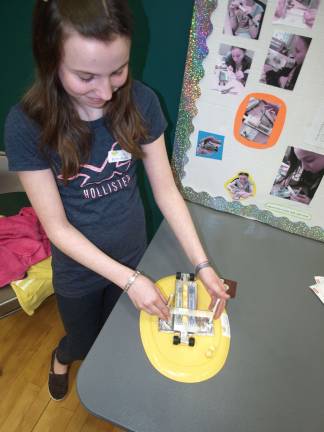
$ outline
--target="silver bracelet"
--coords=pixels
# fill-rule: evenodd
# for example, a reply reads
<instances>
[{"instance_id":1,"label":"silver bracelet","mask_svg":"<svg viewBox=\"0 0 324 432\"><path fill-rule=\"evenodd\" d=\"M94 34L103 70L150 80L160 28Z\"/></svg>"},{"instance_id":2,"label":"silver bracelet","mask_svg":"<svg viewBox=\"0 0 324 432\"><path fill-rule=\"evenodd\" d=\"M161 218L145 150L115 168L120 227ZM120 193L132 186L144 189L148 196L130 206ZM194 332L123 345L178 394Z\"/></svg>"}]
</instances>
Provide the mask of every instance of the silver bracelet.
<instances>
[{"instance_id":1,"label":"silver bracelet","mask_svg":"<svg viewBox=\"0 0 324 432\"><path fill-rule=\"evenodd\" d=\"M124 292L127 292L134 282L135 282L136 278L142 273L138 270L136 270L128 279L128 280L125 286L124 287Z\"/></svg>"},{"instance_id":2,"label":"silver bracelet","mask_svg":"<svg viewBox=\"0 0 324 432\"><path fill-rule=\"evenodd\" d=\"M198 264L195 268L195 273L196 277L197 275L201 269L208 267L211 267L211 265L209 261L207 260L205 261L204 261Z\"/></svg>"}]
</instances>

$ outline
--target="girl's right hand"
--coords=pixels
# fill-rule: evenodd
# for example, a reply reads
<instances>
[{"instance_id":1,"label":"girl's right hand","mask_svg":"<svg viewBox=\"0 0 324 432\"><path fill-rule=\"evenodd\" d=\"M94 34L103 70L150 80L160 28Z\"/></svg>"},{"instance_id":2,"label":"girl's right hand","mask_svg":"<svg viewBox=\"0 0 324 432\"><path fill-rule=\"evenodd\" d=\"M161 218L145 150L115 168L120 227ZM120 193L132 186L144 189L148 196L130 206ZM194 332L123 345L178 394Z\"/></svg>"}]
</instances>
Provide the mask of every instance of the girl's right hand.
<instances>
[{"instance_id":1,"label":"girl's right hand","mask_svg":"<svg viewBox=\"0 0 324 432\"><path fill-rule=\"evenodd\" d=\"M164 320L168 320L169 316L169 309L167 306L167 302L161 293L155 285L150 279L145 276L141 274L136 279L129 289L127 293L133 303L137 309L142 310L146 312L151 315L156 315L160 318Z\"/></svg>"}]
</instances>

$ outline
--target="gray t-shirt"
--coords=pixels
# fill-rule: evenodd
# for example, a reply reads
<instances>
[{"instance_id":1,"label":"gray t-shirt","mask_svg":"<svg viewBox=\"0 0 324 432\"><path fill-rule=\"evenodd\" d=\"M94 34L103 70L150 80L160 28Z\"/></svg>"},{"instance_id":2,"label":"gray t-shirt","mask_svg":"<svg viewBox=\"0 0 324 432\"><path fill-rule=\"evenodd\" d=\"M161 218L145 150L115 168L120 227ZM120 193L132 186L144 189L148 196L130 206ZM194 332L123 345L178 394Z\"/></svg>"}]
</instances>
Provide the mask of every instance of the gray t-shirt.
<instances>
[{"instance_id":1,"label":"gray t-shirt","mask_svg":"<svg viewBox=\"0 0 324 432\"><path fill-rule=\"evenodd\" d=\"M88 123L92 133L91 153L88 162L81 165L79 172L74 178L69 179L67 186L64 186L61 176L61 163L58 155L54 153L51 164L38 149L40 130L39 126L24 113L20 104L12 108L7 117L5 127L5 145L9 163L9 171L31 171L51 168L53 172L68 220L92 242L111 257L131 267L136 267L146 247L146 235L144 211L137 183L136 171L138 162L133 157L120 161L120 147L108 129L103 118ZM67 296L79 296L90 292L94 289L107 285L108 281L65 255L52 244L53 285L57 293ZM148 128L149 140L140 144L148 144L158 138L165 130L167 125L157 97L153 91L138 81L134 81L133 86L134 100Z\"/></svg>"}]
</instances>

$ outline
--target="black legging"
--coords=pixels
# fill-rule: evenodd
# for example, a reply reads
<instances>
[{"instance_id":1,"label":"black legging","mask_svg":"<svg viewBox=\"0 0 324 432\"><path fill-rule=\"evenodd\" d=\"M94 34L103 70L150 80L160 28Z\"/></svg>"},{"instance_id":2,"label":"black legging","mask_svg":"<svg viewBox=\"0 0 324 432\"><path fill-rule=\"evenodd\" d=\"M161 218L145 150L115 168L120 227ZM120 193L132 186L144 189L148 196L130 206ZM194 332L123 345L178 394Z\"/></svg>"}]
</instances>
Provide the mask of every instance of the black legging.
<instances>
[{"instance_id":1,"label":"black legging","mask_svg":"<svg viewBox=\"0 0 324 432\"><path fill-rule=\"evenodd\" d=\"M59 312L65 328L66 334L61 340L57 349L57 358L60 363L69 364L75 360L81 360L85 358L105 322L117 301L123 291L114 284L110 284L103 289L95 289L92 293L79 297L67 297L57 294L56 296Z\"/></svg>"}]
</instances>

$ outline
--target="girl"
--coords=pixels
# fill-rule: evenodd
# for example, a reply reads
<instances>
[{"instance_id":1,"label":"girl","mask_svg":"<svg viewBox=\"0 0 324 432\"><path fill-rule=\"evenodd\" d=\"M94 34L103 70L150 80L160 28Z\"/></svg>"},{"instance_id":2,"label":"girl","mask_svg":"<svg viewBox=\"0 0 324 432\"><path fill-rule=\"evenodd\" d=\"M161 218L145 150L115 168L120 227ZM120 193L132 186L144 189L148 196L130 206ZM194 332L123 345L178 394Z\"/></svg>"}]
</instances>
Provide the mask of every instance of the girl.
<instances>
[{"instance_id":1,"label":"girl","mask_svg":"<svg viewBox=\"0 0 324 432\"><path fill-rule=\"evenodd\" d=\"M288 168L285 174L281 175L273 187L271 194L302 203L308 205L313 198L322 180L324 173L324 155L300 148L292 147L288 147L283 161Z\"/></svg>"},{"instance_id":2,"label":"girl","mask_svg":"<svg viewBox=\"0 0 324 432\"><path fill-rule=\"evenodd\" d=\"M227 189L231 192L233 201L234 200L239 200L242 198L247 198L253 195L253 189L252 185L249 180L249 174L244 172L240 172L237 178L235 178L232 182L228 184Z\"/></svg>"},{"instance_id":3,"label":"girl","mask_svg":"<svg viewBox=\"0 0 324 432\"><path fill-rule=\"evenodd\" d=\"M84 358L122 291L126 291L135 307L165 319L169 313L165 299L151 280L135 269L146 247L144 213L136 180L137 159L142 159L158 206L170 225L215 303L218 296L221 301L216 317L222 312L227 298L223 284L208 262L185 204L175 185L167 158L163 135L166 125L157 97L149 88L131 79L129 72L131 37L130 13L125 0L36 0L33 23L33 48L37 69L37 79L18 105L13 107L7 118L5 138L10 170L17 171L29 198L51 242L52 250L53 284L60 313L66 333L52 354L49 378L49 390L53 399L60 400L66 395L68 387L68 368L72 361Z\"/></svg>"},{"instance_id":4,"label":"girl","mask_svg":"<svg viewBox=\"0 0 324 432\"><path fill-rule=\"evenodd\" d=\"M265 79L267 84L286 89L293 90L297 81L300 72L308 50L311 42L311 38L303 36L295 35L292 40L291 53L294 60L294 67L284 67L276 71L272 70L272 69L265 72Z\"/></svg>"},{"instance_id":5,"label":"girl","mask_svg":"<svg viewBox=\"0 0 324 432\"><path fill-rule=\"evenodd\" d=\"M251 58L246 54L246 49L232 46L230 51L225 58L225 62L229 69L235 74L235 78L245 86L248 76L252 62Z\"/></svg>"},{"instance_id":6,"label":"girl","mask_svg":"<svg viewBox=\"0 0 324 432\"><path fill-rule=\"evenodd\" d=\"M229 2L229 18L232 31L233 35L251 39L258 39L263 17L265 10L264 6L254 0L233 0Z\"/></svg>"}]
</instances>

